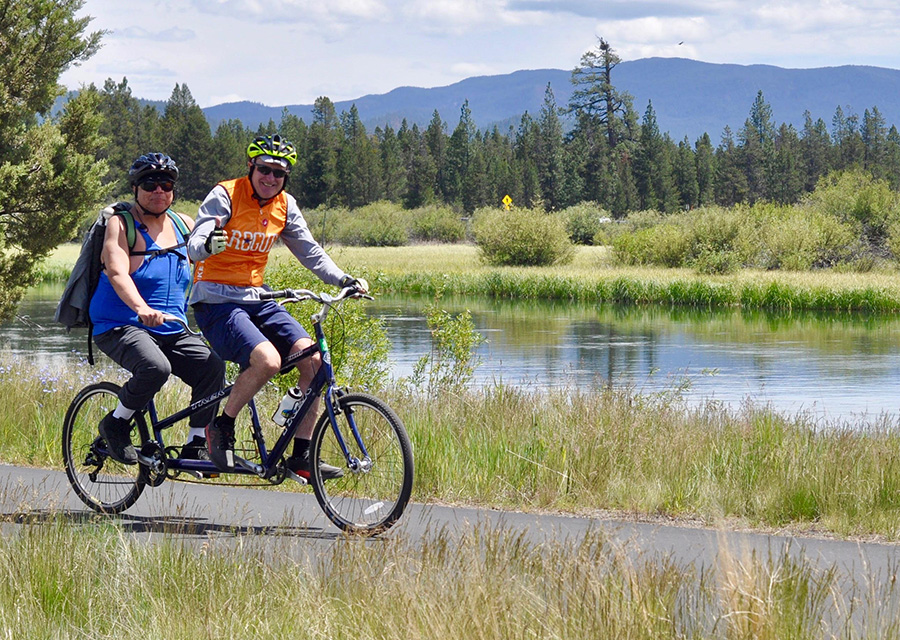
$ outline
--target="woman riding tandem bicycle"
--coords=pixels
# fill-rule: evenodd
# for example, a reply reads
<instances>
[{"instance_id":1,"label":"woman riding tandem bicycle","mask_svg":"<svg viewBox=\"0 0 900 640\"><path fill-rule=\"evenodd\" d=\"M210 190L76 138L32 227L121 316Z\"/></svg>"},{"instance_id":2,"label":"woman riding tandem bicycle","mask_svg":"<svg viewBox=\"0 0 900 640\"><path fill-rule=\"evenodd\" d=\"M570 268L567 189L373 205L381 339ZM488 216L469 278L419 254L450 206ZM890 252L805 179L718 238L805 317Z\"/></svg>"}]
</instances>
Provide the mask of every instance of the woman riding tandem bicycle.
<instances>
[{"instance_id":1,"label":"woman riding tandem bicycle","mask_svg":"<svg viewBox=\"0 0 900 640\"><path fill-rule=\"evenodd\" d=\"M94 510L118 513L134 504L146 485L156 486L185 472L197 478L214 476L216 471L256 476L275 485L290 477L302 484L311 483L322 510L340 529L371 534L386 530L401 516L411 495L413 478L412 447L401 421L383 401L366 393L354 393L337 386L322 326L328 314L349 299L366 297L367 284L341 271L313 239L293 198L284 192L284 184L297 156L293 146L276 136L257 137L248 147L248 176L216 185L202 205L188 247L189 255L198 261L192 298L196 318L207 339L222 356L240 363L244 367L233 384L166 417L159 417L152 400L132 417L140 437L139 473L129 476L126 468L110 468L111 447L95 435L96 415L103 415L118 385L107 382L87 386L77 394L67 413L62 435L67 476L79 497ZM274 293L262 283L268 252L279 236L300 262L326 282L343 287L337 296L290 289ZM272 417L284 429L270 451L267 447L254 397L269 379L296 366L300 382L290 391L295 410ZM228 398L223 412L206 431L211 461L190 458L163 444L163 430ZM315 300L322 308L312 316L314 341L277 301ZM252 446L249 450L252 461L236 456L234 420L243 407L249 407ZM320 402L325 406L317 421ZM292 456L285 457L292 441Z\"/></svg>"}]
</instances>

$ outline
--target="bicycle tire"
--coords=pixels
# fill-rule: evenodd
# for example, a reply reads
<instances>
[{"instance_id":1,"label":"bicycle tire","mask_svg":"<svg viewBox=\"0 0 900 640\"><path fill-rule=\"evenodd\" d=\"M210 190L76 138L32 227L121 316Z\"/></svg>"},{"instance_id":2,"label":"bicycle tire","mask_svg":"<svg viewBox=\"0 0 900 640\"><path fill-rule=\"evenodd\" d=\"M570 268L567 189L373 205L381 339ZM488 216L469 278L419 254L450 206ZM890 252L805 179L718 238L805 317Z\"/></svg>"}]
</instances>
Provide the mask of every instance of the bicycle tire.
<instances>
[{"instance_id":1,"label":"bicycle tire","mask_svg":"<svg viewBox=\"0 0 900 640\"><path fill-rule=\"evenodd\" d=\"M321 415L314 430L311 443L311 483L319 505L331 522L344 531L355 534L374 535L387 530L400 518L411 496L414 472L412 446L403 424L394 411L378 398L364 393L351 393L339 398L341 411L336 417L343 438L352 456L362 456L347 419L352 416L371 460L371 467L367 470L350 468L346 461L326 412ZM344 473L342 478L323 480L318 467L319 459L341 467Z\"/></svg>"},{"instance_id":2,"label":"bicycle tire","mask_svg":"<svg viewBox=\"0 0 900 640\"><path fill-rule=\"evenodd\" d=\"M98 434L98 425L102 418L117 406L120 386L111 382L99 382L81 389L70 404L65 417L62 434L62 451L66 474L77 496L89 507L97 512L110 514L119 513L133 505L143 492L146 482L140 465L123 465L105 454L105 444ZM136 413L133 419L139 434L147 433L145 420L142 414Z\"/></svg>"}]
</instances>

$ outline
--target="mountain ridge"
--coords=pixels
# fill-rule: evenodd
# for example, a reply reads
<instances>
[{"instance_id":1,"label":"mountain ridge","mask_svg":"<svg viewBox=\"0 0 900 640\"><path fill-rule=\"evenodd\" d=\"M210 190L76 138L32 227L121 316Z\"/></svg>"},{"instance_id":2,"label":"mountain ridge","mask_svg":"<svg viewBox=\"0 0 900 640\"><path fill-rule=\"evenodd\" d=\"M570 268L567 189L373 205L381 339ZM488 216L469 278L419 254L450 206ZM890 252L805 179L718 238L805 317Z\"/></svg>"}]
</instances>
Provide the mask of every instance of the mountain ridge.
<instances>
[{"instance_id":1,"label":"mountain ridge","mask_svg":"<svg viewBox=\"0 0 900 640\"><path fill-rule=\"evenodd\" d=\"M847 116L856 115L861 123L864 111L877 107L888 126L900 123L900 70L864 65L849 65L803 69L792 69L762 64L746 65L709 63L679 58L647 58L620 63L613 71L613 83L618 90L631 93L635 110L641 118L652 101L659 129L677 141L687 137L692 142L706 132L717 144L726 126L735 132L743 126L758 91L762 91L776 125L787 123L802 130L805 111L809 111L814 121L821 118L829 126L839 105ZM538 118L548 82L558 106L565 107L572 93L571 70L536 69L489 76L476 76L448 85L430 88L402 86L383 94L368 94L355 99L334 102L338 114L356 105L360 118L370 132L389 123L396 130L405 117L409 126L427 127L436 109L449 131L456 127L463 103L468 100L473 120L480 129L516 127L524 112ZM279 123L283 108L309 123L312 119L312 104L270 106L247 100L202 108L213 130L222 120L237 119L252 130L271 119Z\"/></svg>"}]
</instances>

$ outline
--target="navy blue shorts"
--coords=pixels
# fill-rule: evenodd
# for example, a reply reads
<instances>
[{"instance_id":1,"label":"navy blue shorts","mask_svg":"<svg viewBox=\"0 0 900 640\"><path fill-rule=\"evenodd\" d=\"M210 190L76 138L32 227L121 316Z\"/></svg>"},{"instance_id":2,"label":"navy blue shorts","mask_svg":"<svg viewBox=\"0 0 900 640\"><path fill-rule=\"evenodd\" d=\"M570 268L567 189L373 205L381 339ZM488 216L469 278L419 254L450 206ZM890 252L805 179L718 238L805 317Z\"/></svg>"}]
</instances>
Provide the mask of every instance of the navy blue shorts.
<instances>
[{"instance_id":1,"label":"navy blue shorts","mask_svg":"<svg viewBox=\"0 0 900 640\"><path fill-rule=\"evenodd\" d=\"M249 366L250 354L257 345L269 341L275 346L283 359L289 354L292 347L299 339L310 337L308 333L284 307L273 301L266 301L257 303L218 303L214 304L198 303L193 305L194 315L198 326L216 353L223 359L237 363L243 368Z\"/></svg>"}]
</instances>

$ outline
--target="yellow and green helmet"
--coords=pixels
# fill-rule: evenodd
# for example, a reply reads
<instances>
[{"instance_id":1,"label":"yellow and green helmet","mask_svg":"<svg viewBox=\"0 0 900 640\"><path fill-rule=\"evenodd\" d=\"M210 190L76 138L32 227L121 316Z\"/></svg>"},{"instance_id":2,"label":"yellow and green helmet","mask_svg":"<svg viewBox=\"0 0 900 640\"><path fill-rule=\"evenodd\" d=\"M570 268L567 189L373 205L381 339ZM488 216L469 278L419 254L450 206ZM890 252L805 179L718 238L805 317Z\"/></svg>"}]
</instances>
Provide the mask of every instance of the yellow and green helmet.
<instances>
[{"instance_id":1,"label":"yellow and green helmet","mask_svg":"<svg viewBox=\"0 0 900 640\"><path fill-rule=\"evenodd\" d=\"M265 156L261 160L266 161L271 159L282 160L286 162L292 167L296 164L298 156L294 145L277 134L274 135L258 136L248 145L247 154L249 160L253 160L258 157Z\"/></svg>"}]
</instances>

